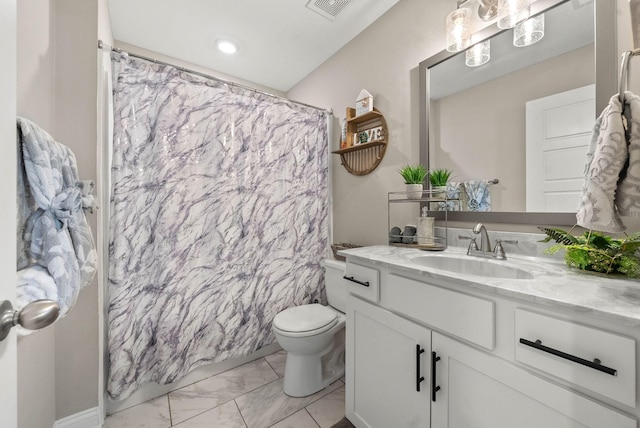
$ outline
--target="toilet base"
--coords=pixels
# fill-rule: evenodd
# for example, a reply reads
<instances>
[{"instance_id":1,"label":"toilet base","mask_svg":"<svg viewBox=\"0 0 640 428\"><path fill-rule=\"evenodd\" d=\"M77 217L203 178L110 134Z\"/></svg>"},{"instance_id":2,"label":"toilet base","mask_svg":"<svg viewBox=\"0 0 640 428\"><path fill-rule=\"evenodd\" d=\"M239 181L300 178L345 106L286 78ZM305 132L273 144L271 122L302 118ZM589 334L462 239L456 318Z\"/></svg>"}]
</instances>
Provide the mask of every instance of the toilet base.
<instances>
[{"instance_id":1,"label":"toilet base","mask_svg":"<svg viewBox=\"0 0 640 428\"><path fill-rule=\"evenodd\" d=\"M344 327L334 335L332 343L325 352L314 355L298 355L288 352L286 360L284 382L283 389L286 394L293 397L302 397L311 395L323 389L343 376L345 371L344 354Z\"/></svg>"}]
</instances>

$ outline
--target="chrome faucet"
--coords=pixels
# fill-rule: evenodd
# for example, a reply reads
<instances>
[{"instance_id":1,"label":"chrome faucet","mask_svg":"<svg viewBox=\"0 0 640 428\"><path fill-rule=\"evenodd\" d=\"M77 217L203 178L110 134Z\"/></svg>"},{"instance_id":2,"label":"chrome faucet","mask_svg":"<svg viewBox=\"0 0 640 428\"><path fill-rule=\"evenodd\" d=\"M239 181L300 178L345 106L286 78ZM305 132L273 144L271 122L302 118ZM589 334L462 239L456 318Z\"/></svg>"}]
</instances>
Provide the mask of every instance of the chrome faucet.
<instances>
[{"instance_id":1,"label":"chrome faucet","mask_svg":"<svg viewBox=\"0 0 640 428\"><path fill-rule=\"evenodd\" d=\"M459 236L462 239L469 239L470 243L467 252L468 255L490 258L494 258L500 260L505 260L507 256L501 243L506 243L515 245L519 244L517 240L510 240L496 239L495 247L492 251L490 240L486 228L482 223L478 223L472 230L474 234L480 234L480 248L478 249L476 242L476 238Z\"/></svg>"},{"instance_id":2,"label":"chrome faucet","mask_svg":"<svg viewBox=\"0 0 640 428\"><path fill-rule=\"evenodd\" d=\"M473 234L480 234L480 250L478 251L491 253L491 246L486 228L483 223L478 223L473 229Z\"/></svg>"}]
</instances>

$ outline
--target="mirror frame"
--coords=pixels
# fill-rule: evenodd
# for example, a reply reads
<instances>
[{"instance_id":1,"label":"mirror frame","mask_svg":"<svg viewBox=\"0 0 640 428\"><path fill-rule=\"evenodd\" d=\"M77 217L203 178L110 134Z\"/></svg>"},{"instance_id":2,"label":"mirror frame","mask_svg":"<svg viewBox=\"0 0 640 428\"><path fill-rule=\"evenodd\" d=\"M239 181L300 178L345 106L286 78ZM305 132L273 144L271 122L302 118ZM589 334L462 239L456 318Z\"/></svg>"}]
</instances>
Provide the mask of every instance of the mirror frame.
<instances>
[{"instance_id":1,"label":"mirror frame","mask_svg":"<svg viewBox=\"0 0 640 428\"><path fill-rule=\"evenodd\" d=\"M608 104L610 97L617 92L617 69L616 2L609 0L594 0L595 16L595 69L596 91L596 115ZM456 221L520 224L549 225L576 225L575 213L517 212L493 212L449 211L447 220ZM444 50L419 63L420 147L420 162L424 165L429 166L429 69L434 66L460 53ZM569 0L538 0L531 5L531 16L543 13ZM478 43L494 36L506 30L499 29L495 23L474 34L474 41ZM444 219L444 213L439 213L435 218Z\"/></svg>"}]
</instances>

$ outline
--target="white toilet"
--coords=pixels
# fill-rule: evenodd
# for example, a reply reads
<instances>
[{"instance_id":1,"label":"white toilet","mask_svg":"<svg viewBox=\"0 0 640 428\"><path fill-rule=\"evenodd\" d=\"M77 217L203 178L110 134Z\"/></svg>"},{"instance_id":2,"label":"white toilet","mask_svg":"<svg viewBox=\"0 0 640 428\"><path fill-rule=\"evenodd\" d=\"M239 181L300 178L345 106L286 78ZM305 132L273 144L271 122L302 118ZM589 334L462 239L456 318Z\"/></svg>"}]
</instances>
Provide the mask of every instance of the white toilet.
<instances>
[{"instance_id":1,"label":"white toilet","mask_svg":"<svg viewBox=\"0 0 640 428\"><path fill-rule=\"evenodd\" d=\"M345 324L346 297L347 293L344 277L346 264L343 262L327 258L321 263L325 270L325 285L329 307L318 304L308 304L286 309L274 317L272 328L278 343L287 352L284 382L284 391L288 396L299 397L310 395L322 389L339 378L344 374Z\"/></svg>"}]
</instances>

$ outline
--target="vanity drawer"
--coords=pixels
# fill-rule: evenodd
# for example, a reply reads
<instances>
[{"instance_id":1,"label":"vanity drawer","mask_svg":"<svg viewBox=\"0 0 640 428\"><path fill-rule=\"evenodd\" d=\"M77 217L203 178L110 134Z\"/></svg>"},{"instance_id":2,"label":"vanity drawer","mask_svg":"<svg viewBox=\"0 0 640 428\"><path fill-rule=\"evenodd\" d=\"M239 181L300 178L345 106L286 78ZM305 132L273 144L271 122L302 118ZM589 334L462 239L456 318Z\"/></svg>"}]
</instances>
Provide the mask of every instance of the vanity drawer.
<instances>
[{"instance_id":1,"label":"vanity drawer","mask_svg":"<svg viewBox=\"0 0 640 428\"><path fill-rule=\"evenodd\" d=\"M375 303L379 303L379 272L377 269L363 266L349 262L346 266L345 274L344 278L347 285L348 292Z\"/></svg>"},{"instance_id":2,"label":"vanity drawer","mask_svg":"<svg viewBox=\"0 0 640 428\"><path fill-rule=\"evenodd\" d=\"M521 309L515 309L515 360L537 369L632 407L636 406L636 383L635 340L591 327L561 320Z\"/></svg>"},{"instance_id":3,"label":"vanity drawer","mask_svg":"<svg viewBox=\"0 0 640 428\"><path fill-rule=\"evenodd\" d=\"M493 349L495 344L495 329L494 302L396 275L390 273L388 284L386 280L382 292L382 304L386 307L425 323L430 326L479 345L488 349Z\"/></svg>"}]
</instances>

